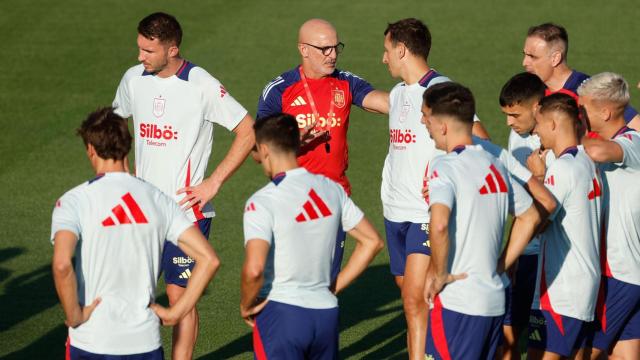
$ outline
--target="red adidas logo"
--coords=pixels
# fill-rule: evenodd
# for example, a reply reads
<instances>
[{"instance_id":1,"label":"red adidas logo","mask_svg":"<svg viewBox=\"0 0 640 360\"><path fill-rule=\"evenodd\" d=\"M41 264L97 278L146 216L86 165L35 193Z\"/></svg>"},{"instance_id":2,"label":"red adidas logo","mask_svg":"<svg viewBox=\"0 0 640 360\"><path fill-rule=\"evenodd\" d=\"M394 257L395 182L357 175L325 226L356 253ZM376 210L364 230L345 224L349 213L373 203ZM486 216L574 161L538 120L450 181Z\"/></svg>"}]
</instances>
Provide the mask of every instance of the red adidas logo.
<instances>
[{"instance_id":1,"label":"red adidas logo","mask_svg":"<svg viewBox=\"0 0 640 360\"><path fill-rule=\"evenodd\" d=\"M115 218L119 224L133 224L131 223L144 224L148 222L144 214L136 202L133 198L130 193L127 193L120 198L123 200L125 206L124 208L121 204L116 205L112 210L112 214ZM102 225L106 227L116 225L114 219L111 215L102 221ZM125 211L125 207L128 208L129 214ZM134 217L132 222L131 217Z\"/></svg>"},{"instance_id":2,"label":"red adidas logo","mask_svg":"<svg viewBox=\"0 0 640 360\"><path fill-rule=\"evenodd\" d=\"M223 97L225 96L227 92L224 86L220 85L220 94L221 98L225 98Z\"/></svg>"},{"instance_id":3,"label":"red adidas logo","mask_svg":"<svg viewBox=\"0 0 640 360\"><path fill-rule=\"evenodd\" d=\"M317 194L314 189L311 189L308 194L311 199L307 200L303 206L303 211L294 219L298 222L304 222L318 219L321 216L318 214L318 210L322 217L327 217L332 215L332 213L323 200Z\"/></svg>"},{"instance_id":4,"label":"red adidas logo","mask_svg":"<svg viewBox=\"0 0 640 360\"><path fill-rule=\"evenodd\" d=\"M544 184L552 186L556 185L555 184L554 177L552 174L551 176L546 179L545 178Z\"/></svg>"},{"instance_id":5,"label":"red adidas logo","mask_svg":"<svg viewBox=\"0 0 640 360\"><path fill-rule=\"evenodd\" d=\"M589 191L588 198L589 200L593 200L597 197L600 197L602 194L601 188L597 178L593 178L592 180L593 184L593 189L590 193Z\"/></svg>"},{"instance_id":6,"label":"red adidas logo","mask_svg":"<svg viewBox=\"0 0 640 360\"><path fill-rule=\"evenodd\" d=\"M493 164L490 167L491 174L490 172L485 178L485 183L479 191L480 195L484 195L498 193L498 192L502 193L507 192L507 186L502 176Z\"/></svg>"},{"instance_id":7,"label":"red adidas logo","mask_svg":"<svg viewBox=\"0 0 640 360\"><path fill-rule=\"evenodd\" d=\"M256 210L256 208L253 202L252 202L246 207L245 212L254 211Z\"/></svg>"}]
</instances>

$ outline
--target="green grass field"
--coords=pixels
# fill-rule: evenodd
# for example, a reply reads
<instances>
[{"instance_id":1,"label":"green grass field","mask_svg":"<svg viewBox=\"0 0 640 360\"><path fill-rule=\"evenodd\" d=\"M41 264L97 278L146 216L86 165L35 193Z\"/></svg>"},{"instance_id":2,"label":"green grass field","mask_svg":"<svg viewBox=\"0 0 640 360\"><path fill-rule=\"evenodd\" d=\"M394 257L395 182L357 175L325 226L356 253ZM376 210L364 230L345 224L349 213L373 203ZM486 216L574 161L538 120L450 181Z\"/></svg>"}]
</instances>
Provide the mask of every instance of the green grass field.
<instances>
[{"instance_id":1,"label":"green grass field","mask_svg":"<svg viewBox=\"0 0 640 360\"><path fill-rule=\"evenodd\" d=\"M640 93L635 86L640 79L638 3L634 0L598 2L430 1L393 2L389 1L224 1L155 2L6 0L0 1L0 32L3 36L2 53L5 65L0 74L0 122L3 133L0 145L0 356L9 359L62 359L66 332L49 270L52 247L49 243L50 217L55 200L65 191L93 176L80 139L73 132L85 115L97 107L110 104L123 72L136 62L136 24L143 16L158 10L170 12L181 21L185 35L181 49L183 56L213 73L253 115L263 86L271 79L298 63L296 40L298 26L310 17L323 17L334 23L346 47L338 66L361 75L378 88L389 90L396 82L381 63L383 35L387 22L414 15L428 23L434 38L430 62L437 70L470 87L476 95L479 115L495 141L504 146L508 132L496 101L501 87L508 78L521 70L522 46L528 26L552 20L565 25L570 35L569 65L584 72L615 71L625 76L632 86L632 103L640 108ZM239 317L239 277L243 251L241 219L244 201L266 181L260 169L248 160L223 188L214 201L218 216L214 219L211 240L224 264L200 303L201 329L195 355L201 359L251 358L250 330ZM361 279L341 295L341 358L359 359L405 358L404 319L398 292L389 273L387 253L382 253ZM387 118L354 109L351 117L349 174L354 188L353 198L383 232L379 192L382 166L388 145ZM219 161L230 144L231 136L218 127L210 169ZM170 353L170 331L163 330L165 353ZM160 301L167 301L161 292Z\"/></svg>"}]
</instances>

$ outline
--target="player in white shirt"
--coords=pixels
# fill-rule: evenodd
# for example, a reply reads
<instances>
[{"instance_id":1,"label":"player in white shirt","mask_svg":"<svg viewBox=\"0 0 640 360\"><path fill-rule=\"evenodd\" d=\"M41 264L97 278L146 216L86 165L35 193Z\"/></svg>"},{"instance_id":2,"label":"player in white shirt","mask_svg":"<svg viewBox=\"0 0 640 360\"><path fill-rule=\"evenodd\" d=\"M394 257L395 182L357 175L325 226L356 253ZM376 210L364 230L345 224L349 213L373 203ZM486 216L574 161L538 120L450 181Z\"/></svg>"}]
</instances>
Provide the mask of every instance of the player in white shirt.
<instances>
[{"instance_id":1,"label":"player in white shirt","mask_svg":"<svg viewBox=\"0 0 640 360\"><path fill-rule=\"evenodd\" d=\"M315 175L298 166L296 156L300 143L298 124L292 115L277 114L258 120L255 125L257 145L255 157L261 164L265 173L272 181L249 198L245 206L244 231L246 254L242 273L240 314L253 329L254 350L256 359L338 359L338 302L335 294L341 291L363 272L384 245L376 231L340 185L321 175ZM347 264L338 275L334 289L331 288L331 269L336 241L335 234L340 226L357 241L356 246Z\"/></svg>"},{"instance_id":2,"label":"player in white shirt","mask_svg":"<svg viewBox=\"0 0 640 360\"><path fill-rule=\"evenodd\" d=\"M581 104L584 108L592 131L598 134L600 138L583 139L583 145L588 155L597 162L603 180L604 206L603 220L605 231L601 246L602 281L597 308L597 330L593 340L592 359L605 358L608 354L616 358L625 359L634 359L640 355L640 186L640 133L626 126L623 114L630 98L628 84L621 76L613 73L601 73L584 82L578 89Z\"/></svg>"},{"instance_id":3,"label":"player in white shirt","mask_svg":"<svg viewBox=\"0 0 640 360\"><path fill-rule=\"evenodd\" d=\"M538 136L532 133L535 126L535 112L539 102L545 95L546 86L537 75L526 72L515 75L507 81L500 91L499 102L502 111L506 117L506 123L511 129L508 142L508 153L522 165L526 166L529 155L540 148L540 140ZM502 350L502 359L520 359L520 351L518 347L519 339L528 327L530 311L535 289L539 247L539 236L536 236L529 244L519 258L517 264L515 274L511 274L513 282L506 290L507 302L506 314L503 323L504 340ZM529 184L525 187L533 196L544 219L556 210L556 201L542 183L543 178L539 179L533 178L534 184ZM547 166L552 162L553 152L547 152ZM536 196L536 191L545 193L546 197Z\"/></svg>"},{"instance_id":4,"label":"player in white shirt","mask_svg":"<svg viewBox=\"0 0 640 360\"><path fill-rule=\"evenodd\" d=\"M504 285L501 276L501 271L515 261L519 253L513 249L523 250L541 219L530 196L517 182L512 181L500 161L478 145L473 145L472 128L475 104L473 96L467 88L455 83L445 83L431 86L424 94L423 119L437 147L448 153L435 159L429 169L429 195L431 258L425 282L425 299L433 304L429 319L426 348L427 357L437 359L493 359L500 338L501 322L505 309ZM527 232L528 236L512 236L504 255L500 255L504 226L509 212L515 213L518 234Z\"/></svg>"},{"instance_id":5,"label":"player in white shirt","mask_svg":"<svg viewBox=\"0 0 640 360\"><path fill-rule=\"evenodd\" d=\"M173 200L151 185L128 174L124 164L131 142L126 120L115 114L111 108L103 108L89 115L78 130L84 141L88 157L98 177L84 183L65 193L56 203L52 218L51 238L54 245L52 265L55 286L65 313L69 334L67 353L71 359L114 358L135 354L141 359L163 359L159 326L161 321L166 325L173 325L192 309L219 266L216 254L203 236L192 224ZM168 309L153 303L160 269L164 241L170 241L198 261L184 295ZM75 253L75 270L72 260Z\"/></svg>"},{"instance_id":6,"label":"player in white shirt","mask_svg":"<svg viewBox=\"0 0 640 360\"><path fill-rule=\"evenodd\" d=\"M593 162L578 143L579 111L575 100L569 95L558 93L543 98L537 111L535 133L539 136L543 147L554 153L556 160L546 169L541 155L536 152L531 155L529 162L532 172L536 176L545 175L545 184L557 200L559 206L546 230L542 234L536 288L530 318L528 352L529 358L537 359L541 358L550 359L574 356L581 357L590 335L589 322L593 321L600 275L599 260L599 239L602 190L600 177Z\"/></svg>"},{"instance_id":7,"label":"player in white shirt","mask_svg":"<svg viewBox=\"0 0 640 360\"><path fill-rule=\"evenodd\" d=\"M203 69L182 58L179 49L182 37L182 31L179 23L173 16L163 13L154 13L141 20L138 26L139 64L129 69L121 80L113 104L118 114L126 118L133 117L135 137L135 174L156 186L186 209L187 217L197 223L207 238L214 211L209 202L217 193L222 185L243 162L254 143L252 127L253 120L246 111L228 92L221 83ZM195 262L167 241L163 261L163 268L169 301L172 305L180 298ZM190 359L197 337L198 314L195 308L174 330L172 354L173 359ZM227 154L208 178L204 178L212 148L214 122L234 132L236 136Z\"/></svg>"},{"instance_id":8,"label":"player in white shirt","mask_svg":"<svg viewBox=\"0 0 640 360\"><path fill-rule=\"evenodd\" d=\"M429 254L427 229L429 221L428 208L421 192L429 162L434 157L442 152L436 149L425 127L421 122L422 95L427 87L451 80L429 67L428 58L431 46L431 35L426 25L416 18L407 18L388 25L385 31L383 63L387 64L391 76L403 80L392 89L390 96L389 129L389 151L385 160L382 176L381 197L382 201L391 272L401 290L407 326L408 348L411 359L423 359L428 309L423 300L424 275L427 267ZM474 132L481 137L489 137L478 120L474 125Z\"/></svg>"}]
</instances>

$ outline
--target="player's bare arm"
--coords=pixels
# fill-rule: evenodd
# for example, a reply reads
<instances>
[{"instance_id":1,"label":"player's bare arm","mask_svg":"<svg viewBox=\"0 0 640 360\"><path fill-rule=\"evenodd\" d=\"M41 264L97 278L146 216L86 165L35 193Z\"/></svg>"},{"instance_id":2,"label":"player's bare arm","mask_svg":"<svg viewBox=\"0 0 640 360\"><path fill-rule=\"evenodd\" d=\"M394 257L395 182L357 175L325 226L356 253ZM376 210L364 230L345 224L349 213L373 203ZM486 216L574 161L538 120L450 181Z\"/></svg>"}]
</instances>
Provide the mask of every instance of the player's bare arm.
<instances>
[{"instance_id":1,"label":"player's bare arm","mask_svg":"<svg viewBox=\"0 0 640 360\"><path fill-rule=\"evenodd\" d=\"M539 212L534 204L523 213L515 217L506 248L498 262L498 273L501 273L510 268L517 260L535 234L537 228L541 222L541 217Z\"/></svg>"},{"instance_id":2,"label":"player's bare arm","mask_svg":"<svg viewBox=\"0 0 640 360\"><path fill-rule=\"evenodd\" d=\"M172 326L176 324L189 312L193 309L198 300L218 269L220 265L219 259L211 246L202 234L195 226L191 226L181 234L178 240L178 245L183 252L195 260L195 266L184 293L172 307L165 308L157 304L151 304L150 306L162 321L163 325L168 326Z\"/></svg>"},{"instance_id":3,"label":"player's bare arm","mask_svg":"<svg viewBox=\"0 0 640 360\"><path fill-rule=\"evenodd\" d=\"M364 109L367 111L375 113L385 114L389 114L389 93L384 91L378 90L373 90L366 95L363 100L362 104Z\"/></svg>"},{"instance_id":4,"label":"player's bare arm","mask_svg":"<svg viewBox=\"0 0 640 360\"><path fill-rule=\"evenodd\" d=\"M54 251L52 263L52 269L56 290L66 316L65 325L73 328L77 327L88 320L96 307L100 303L101 299L96 297L90 305L81 307L78 300L76 275L73 267L72 260L78 239L74 233L70 231L62 230L55 233L54 246Z\"/></svg>"},{"instance_id":5,"label":"player's bare arm","mask_svg":"<svg viewBox=\"0 0 640 360\"><path fill-rule=\"evenodd\" d=\"M429 226L431 251L431 258L425 282L425 301L432 302L437 294L441 292L445 285L457 280L467 278L466 274L453 275L449 273L447 267L448 263L449 239L448 227L451 210L446 206L442 204L434 204L430 206L431 217Z\"/></svg>"},{"instance_id":6,"label":"player's bare arm","mask_svg":"<svg viewBox=\"0 0 640 360\"><path fill-rule=\"evenodd\" d=\"M582 144L590 158L595 162L603 163L614 162L623 162L624 153L622 147L614 141L602 139L595 139L584 137L582 143Z\"/></svg>"},{"instance_id":7,"label":"player's bare arm","mask_svg":"<svg viewBox=\"0 0 640 360\"><path fill-rule=\"evenodd\" d=\"M488 133L482 124L481 121L474 121L472 129L472 133L473 135L483 139L490 140L490 137Z\"/></svg>"},{"instance_id":8,"label":"player's bare arm","mask_svg":"<svg viewBox=\"0 0 640 360\"><path fill-rule=\"evenodd\" d=\"M218 165L211 175L200 184L195 186L186 187L178 190L177 194L185 193L187 194L179 203L180 207L186 204L186 209L198 205L201 211L207 202L214 198L223 184L242 164L249 154L252 148L255 144L255 139L253 129L254 120L248 113L233 130L235 137L225 157Z\"/></svg>"},{"instance_id":9,"label":"player's bare arm","mask_svg":"<svg viewBox=\"0 0 640 360\"><path fill-rule=\"evenodd\" d=\"M356 246L346 265L339 274L336 281L335 292L336 294L342 291L362 273L376 256L384 247L384 243L380 236L368 219L364 218L353 229L347 232L351 236L356 239Z\"/></svg>"},{"instance_id":10,"label":"player's bare arm","mask_svg":"<svg viewBox=\"0 0 640 360\"><path fill-rule=\"evenodd\" d=\"M536 176L532 176L526 184L524 184L525 189L527 190L532 197L535 205L542 218L547 218L550 214L554 213L557 207L557 203L555 199L551 193Z\"/></svg>"},{"instance_id":11,"label":"player's bare arm","mask_svg":"<svg viewBox=\"0 0 640 360\"><path fill-rule=\"evenodd\" d=\"M261 311L267 302L262 299L258 299L258 295L264 281L264 270L270 246L268 242L262 239L252 239L246 242L245 257L241 277L241 295L240 310L241 316L248 325L254 327L254 316Z\"/></svg>"}]
</instances>

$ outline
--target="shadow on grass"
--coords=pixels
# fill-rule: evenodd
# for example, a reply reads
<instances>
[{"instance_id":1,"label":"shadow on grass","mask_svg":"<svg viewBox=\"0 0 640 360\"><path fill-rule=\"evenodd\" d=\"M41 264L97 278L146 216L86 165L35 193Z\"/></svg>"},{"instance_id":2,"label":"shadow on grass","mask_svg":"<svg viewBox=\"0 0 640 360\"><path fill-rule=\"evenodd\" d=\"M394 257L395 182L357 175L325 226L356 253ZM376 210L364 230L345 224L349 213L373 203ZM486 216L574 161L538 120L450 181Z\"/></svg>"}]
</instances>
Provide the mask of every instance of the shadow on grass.
<instances>
[{"instance_id":1,"label":"shadow on grass","mask_svg":"<svg viewBox=\"0 0 640 360\"><path fill-rule=\"evenodd\" d=\"M38 339L32 342L22 349L6 355L3 359L7 360L38 359L64 359L65 355L67 332L68 334L67 328L64 324L60 324Z\"/></svg>"},{"instance_id":2,"label":"shadow on grass","mask_svg":"<svg viewBox=\"0 0 640 360\"><path fill-rule=\"evenodd\" d=\"M8 260L18 256L24 253L26 249L19 247L10 247L8 248L0 249L0 264ZM4 267L0 267L0 283L7 279L11 274L13 270L7 269Z\"/></svg>"},{"instance_id":3,"label":"shadow on grass","mask_svg":"<svg viewBox=\"0 0 640 360\"><path fill-rule=\"evenodd\" d=\"M342 332L366 321L401 310L401 306L388 306L400 298L400 294L390 273L387 265L377 265L370 268L353 284L339 296L340 308L340 331ZM360 353L380 344L385 343L382 347L364 357L369 359L392 358L406 348L404 315L400 314L379 326L374 330L364 335L361 339L341 350L339 358L346 358L359 355ZM252 335L248 334L238 338L216 350L199 358L201 360L229 358L252 352ZM396 358L406 358L406 354Z\"/></svg>"}]
</instances>

